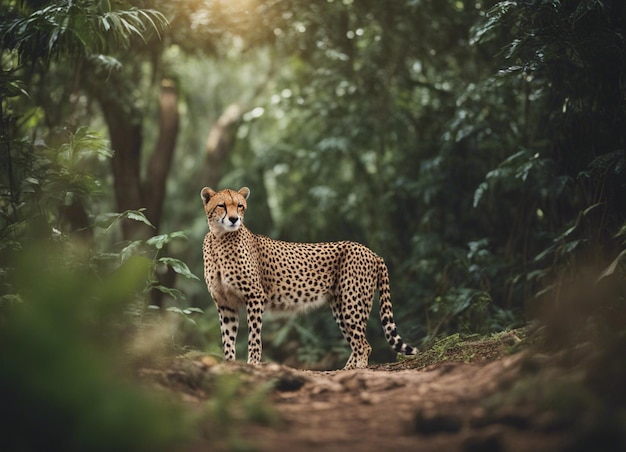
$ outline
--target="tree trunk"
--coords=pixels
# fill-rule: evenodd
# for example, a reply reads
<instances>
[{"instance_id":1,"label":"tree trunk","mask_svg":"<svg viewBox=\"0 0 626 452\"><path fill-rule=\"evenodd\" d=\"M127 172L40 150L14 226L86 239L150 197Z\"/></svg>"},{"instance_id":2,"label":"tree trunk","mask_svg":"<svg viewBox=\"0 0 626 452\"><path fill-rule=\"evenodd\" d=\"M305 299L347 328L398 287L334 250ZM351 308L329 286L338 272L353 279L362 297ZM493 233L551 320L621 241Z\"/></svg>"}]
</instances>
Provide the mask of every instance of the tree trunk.
<instances>
[{"instance_id":1,"label":"tree trunk","mask_svg":"<svg viewBox=\"0 0 626 452\"><path fill-rule=\"evenodd\" d=\"M178 93L173 80L166 79L162 81L159 102L159 134L155 149L151 155L142 192L146 209L146 216L159 231L165 195L167 178L170 168L176 144L180 120L178 106Z\"/></svg>"},{"instance_id":2,"label":"tree trunk","mask_svg":"<svg viewBox=\"0 0 626 452\"><path fill-rule=\"evenodd\" d=\"M111 161L113 174L116 209L119 213L128 210L135 210L145 207L140 184L140 166L142 142L142 118L136 110L129 116L118 99L112 99L107 96L100 96L100 103L108 126L112 149L114 153ZM129 220L123 220L121 225L123 240L139 239L148 237L154 232L144 224Z\"/></svg>"},{"instance_id":3,"label":"tree trunk","mask_svg":"<svg viewBox=\"0 0 626 452\"><path fill-rule=\"evenodd\" d=\"M155 227L155 230L139 222L126 220L122 222L122 235L125 240L146 239L159 231L167 179L176 143L179 125L178 93L171 80L163 80L159 101L159 134L157 142L148 164L145 183L141 179L141 157L143 140L141 115L135 110L129 115L123 104L106 96L100 96L100 101L108 128L114 154L112 160L116 209L120 212L145 208L145 215Z\"/></svg>"},{"instance_id":4,"label":"tree trunk","mask_svg":"<svg viewBox=\"0 0 626 452\"><path fill-rule=\"evenodd\" d=\"M159 133L156 145L150 157L146 170L145 181L141 180L142 117L136 110L129 114L125 105L103 93L99 93L99 98L108 127L113 151L112 166L116 204L116 209L120 212L145 208L145 215L155 228L155 230L140 222L123 219L121 225L123 240L136 240L146 239L159 232L166 189L166 184L176 144L179 126L178 93L173 81L167 79L162 82L159 99ZM168 267L166 271L157 275L160 284L171 288L175 281L175 273ZM151 303L161 306L163 293L153 290L151 294Z\"/></svg>"}]
</instances>

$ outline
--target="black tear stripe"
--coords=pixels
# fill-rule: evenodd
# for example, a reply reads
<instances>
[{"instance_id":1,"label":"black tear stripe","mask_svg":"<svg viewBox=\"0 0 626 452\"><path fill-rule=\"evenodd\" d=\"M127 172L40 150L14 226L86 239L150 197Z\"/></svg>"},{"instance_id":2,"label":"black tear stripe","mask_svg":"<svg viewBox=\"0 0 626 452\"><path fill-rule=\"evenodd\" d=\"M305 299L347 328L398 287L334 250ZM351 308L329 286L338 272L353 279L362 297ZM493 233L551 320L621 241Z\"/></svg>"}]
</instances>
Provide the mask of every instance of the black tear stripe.
<instances>
[{"instance_id":1,"label":"black tear stripe","mask_svg":"<svg viewBox=\"0 0 626 452\"><path fill-rule=\"evenodd\" d=\"M212 217L213 214L216 210L218 206L216 206L210 210L207 215L209 218Z\"/></svg>"},{"instance_id":2,"label":"black tear stripe","mask_svg":"<svg viewBox=\"0 0 626 452\"><path fill-rule=\"evenodd\" d=\"M208 218L211 218L219 206L220 205L217 205L209 211L207 215ZM225 210L225 214L224 215L221 219L220 221L223 221L227 214L227 209L223 209Z\"/></svg>"}]
</instances>

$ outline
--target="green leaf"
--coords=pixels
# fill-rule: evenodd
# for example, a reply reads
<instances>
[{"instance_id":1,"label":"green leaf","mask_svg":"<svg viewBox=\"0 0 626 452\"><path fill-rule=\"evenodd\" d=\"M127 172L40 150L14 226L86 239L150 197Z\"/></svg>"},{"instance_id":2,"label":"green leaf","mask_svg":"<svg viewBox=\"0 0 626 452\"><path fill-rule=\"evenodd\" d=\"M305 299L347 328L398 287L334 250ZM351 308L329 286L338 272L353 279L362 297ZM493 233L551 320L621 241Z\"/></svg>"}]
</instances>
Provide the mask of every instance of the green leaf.
<instances>
[{"instance_id":1,"label":"green leaf","mask_svg":"<svg viewBox=\"0 0 626 452\"><path fill-rule=\"evenodd\" d=\"M147 218L142 212L146 209L144 208L137 210L129 210L125 212L122 214L122 218L127 218L136 221L141 222L153 228L155 228L155 227Z\"/></svg>"},{"instance_id":2,"label":"green leaf","mask_svg":"<svg viewBox=\"0 0 626 452\"><path fill-rule=\"evenodd\" d=\"M152 288L157 290L167 295L168 295L177 300L183 300L185 299L185 295L179 290L173 288L169 288L161 285L156 285L152 286Z\"/></svg>"},{"instance_id":3,"label":"green leaf","mask_svg":"<svg viewBox=\"0 0 626 452\"><path fill-rule=\"evenodd\" d=\"M182 261L174 258L168 257L162 257L157 261L164 263L173 269L177 273L190 279L200 280L196 275L192 273L186 264Z\"/></svg>"},{"instance_id":4,"label":"green leaf","mask_svg":"<svg viewBox=\"0 0 626 452\"><path fill-rule=\"evenodd\" d=\"M135 241L129 241L119 253L119 258L122 263L129 259L136 255L140 254L143 244L141 240Z\"/></svg>"},{"instance_id":5,"label":"green leaf","mask_svg":"<svg viewBox=\"0 0 626 452\"><path fill-rule=\"evenodd\" d=\"M556 244L552 244L547 248L534 257L534 262L539 262L551 255L553 255L556 248Z\"/></svg>"},{"instance_id":6,"label":"green leaf","mask_svg":"<svg viewBox=\"0 0 626 452\"><path fill-rule=\"evenodd\" d=\"M488 183L486 182L482 182L475 191L473 201L473 207L476 208L479 204L484 194L488 189Z\"/></svg>"},{"instance_id":7,"label":"green leaf","mask_svg":"<svg viewBox=\"0 0 626 452\"><path fill-rule=\"evenodd\" d=\"M186 234L184 232L180 231L176 231L169 234L169 235L172 239L177 238L188 240L188 238Z\"/></svg>"},{"instance_id":8,"label":"green leaf","mask_svg":"<svg viewBox=\"0 0 626 452\"><path fill-rule=\"evenodd\" d=\"M597 283L601 280L607 277L612 275L616 270L618 265L622 259L626 257L626 249L624 249L611 263L606 269L604 269L597 279L596 282Z\"/></svg>"},{"instance_id":9,"label":"green leaf","mask_svg":"<svg viewBox=\"0 0 626 452\"><path fill-rule=\"evenodd\" d=\"M120 214L116 213L105 213L97 216L94 220L94 226L108 230L114 223L120 219Z\"/></svg>"},{"instance_id":10,"label":"green leaf","mask_svg":"<svg viewBox=\"0 0 626 452\"><path fill-rule=\"evenodd\" d=\"M151 223L142 212L146 209L141 209L137 210L128 210L124 212L120 213L107 213L101 214L96 217L93 224L97 227L103 228L106 230L110 229L117 221L127 218L132 220L141 222L153 228L155 227Z\"/></svg>"},{"instance_id":11,"label":"green leaf","mask_svg":"<svg viewBox=\"0 0 626 452\"><path fill-rule=\"evenodd\" d=\"M180 231L176 231L168 234L163 234L152 237L146 241L147 244L156 248L160 250L168 243L172 240L178 238L188 239L184 233Z\"/></svg>"}]
</instances>

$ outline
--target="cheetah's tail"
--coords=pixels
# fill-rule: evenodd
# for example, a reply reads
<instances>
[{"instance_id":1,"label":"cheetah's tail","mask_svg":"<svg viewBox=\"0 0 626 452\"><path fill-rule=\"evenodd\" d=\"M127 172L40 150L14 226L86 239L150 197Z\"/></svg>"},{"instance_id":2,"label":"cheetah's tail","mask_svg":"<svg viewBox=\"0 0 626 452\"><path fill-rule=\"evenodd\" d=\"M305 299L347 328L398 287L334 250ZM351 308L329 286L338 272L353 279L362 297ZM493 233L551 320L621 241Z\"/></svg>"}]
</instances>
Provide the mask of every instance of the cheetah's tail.
<instances>
[{"instance_id":1,"label":"cheetah's tail","mask_svg":"<svg viewBox=\"0 0 626 452\"><path fill-rule=\"evenodd\" d=\"M393 349L397 352L406 355L416 355L419 351L417 348L404 343L398 333L393 317L392 307L390 295L390 286L388 270L384 261L380 257L378 272L378 279L377 283L379 292L379 296L380 316L385 337Z\"/></svg>"}]
</instances>

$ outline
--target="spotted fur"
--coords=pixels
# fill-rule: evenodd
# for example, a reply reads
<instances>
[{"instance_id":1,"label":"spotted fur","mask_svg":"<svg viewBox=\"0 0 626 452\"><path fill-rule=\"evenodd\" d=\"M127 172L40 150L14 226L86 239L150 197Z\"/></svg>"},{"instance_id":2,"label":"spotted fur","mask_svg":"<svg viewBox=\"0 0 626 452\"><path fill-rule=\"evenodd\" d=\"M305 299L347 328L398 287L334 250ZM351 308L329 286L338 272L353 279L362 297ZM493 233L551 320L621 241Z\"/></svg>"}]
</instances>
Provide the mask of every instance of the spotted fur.
<instances>
[{"instance_id":1,"label":"spotted fur","mask_svg":"<svg viewBox=\"0 0 626 452\"><path fill-rule=\"evenodd\" d=\"M242 224L250 191L246 186L237 191L227 189L217 192L205 186L201 193L209 228L203 243L205 281L218 309L224 353L226 360L235 360L235 342L239 325L239 309L245 305L248 325L248 363L260 364L262 349L261 334L263 313L267 309L286 312L297 312L313 308L325 303L329 304L333 315L352 351L345 368L362 368L367 366L371 348L365 337L366 326L372 306L375 290L379 291L380 315L386 339L397 352L407 355L417 354L417 349L404 343L398 334L393 320L388 271L384 261L364 245L348 241L317 243L294 243L274 240L251 232Z\"/></svg>"}]
</instances>

